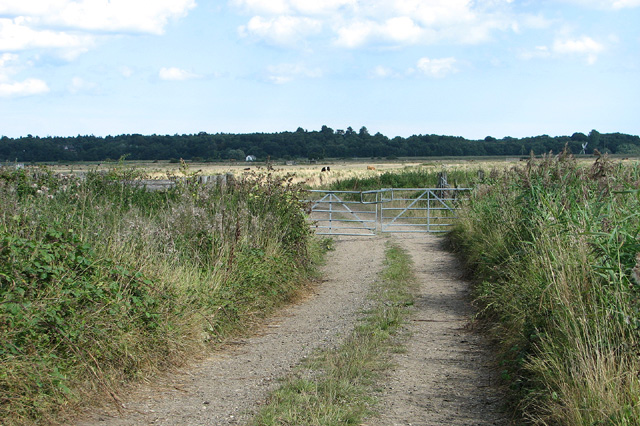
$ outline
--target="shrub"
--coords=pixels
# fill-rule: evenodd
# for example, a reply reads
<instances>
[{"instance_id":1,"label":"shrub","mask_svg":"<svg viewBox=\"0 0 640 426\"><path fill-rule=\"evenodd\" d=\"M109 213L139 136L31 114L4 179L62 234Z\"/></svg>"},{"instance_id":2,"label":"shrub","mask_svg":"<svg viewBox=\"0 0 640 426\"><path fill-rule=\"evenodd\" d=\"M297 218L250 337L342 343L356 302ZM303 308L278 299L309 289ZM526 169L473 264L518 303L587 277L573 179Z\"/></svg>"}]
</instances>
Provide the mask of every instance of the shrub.
<instances>
[{"instance_id":1,"label":"shrub","mask_svg":"<svg viewBox=\"0 0 640 426\"><path fill-rule=\"evenodd\" d=\"M176 186L165 192L149 192L137 183L145 173L116 164L106 173L88 172L85 180L55 175L47 169L0 169L0 361L0 416L6 424L31 424L37 419L59 420L61 412L105 393L112 399L122 383L148 376L165 366L182 362L189 355L225 338L230 333L245 330L250 323L292 298L312 273L311 254L308 249L311 235L299 199L299 188L286 179L275 179L269 174L253 174L227 184L199 185L184 163L181 176L175 176Z\"/></svg>"}]
</instances>

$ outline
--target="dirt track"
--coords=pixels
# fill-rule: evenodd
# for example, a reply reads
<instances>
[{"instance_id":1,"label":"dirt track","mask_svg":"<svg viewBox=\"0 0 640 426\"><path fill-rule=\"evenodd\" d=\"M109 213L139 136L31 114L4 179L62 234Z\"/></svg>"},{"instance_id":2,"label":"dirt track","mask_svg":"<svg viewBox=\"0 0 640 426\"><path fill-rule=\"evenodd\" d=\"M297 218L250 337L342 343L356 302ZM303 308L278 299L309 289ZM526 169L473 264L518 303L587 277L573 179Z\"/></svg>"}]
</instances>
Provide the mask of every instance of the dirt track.
<instances>
[{"instance_id":1,"label":"dirt track","mask_svg":"<svg viewBox=\"0 0 640 426\"><path fill-rule=\"evenodd\" d=\"M188 371L168 378L151 388L138 392L124 401L126 408L120 413L108 409L90 413L78 426L145 425L233 425L246 423L264 401L268 392L276 387L278 378L286 376L293 366L317 348L334 346L349 332L368 301L366 296L382 267L385 237L342 237L337 239L324 270L324 281L308 299L287 309L270 321L259 335L237 342L233 347L202 362ZM454 258L442 250L439 238L430 235L390 236L411 254L420 285L414 315L407 330L411 335L405 353L395 356L395 366L388 374L386 383L382 384L384 395L379 395L381 417L367 420L366 425L482 425L507 424L499 410L501 399L495 383L495 374L486 345L478 334L467 329L471 311L468 304L468 285L460 279L460 271Z\"/></svg>"}]
</instances>

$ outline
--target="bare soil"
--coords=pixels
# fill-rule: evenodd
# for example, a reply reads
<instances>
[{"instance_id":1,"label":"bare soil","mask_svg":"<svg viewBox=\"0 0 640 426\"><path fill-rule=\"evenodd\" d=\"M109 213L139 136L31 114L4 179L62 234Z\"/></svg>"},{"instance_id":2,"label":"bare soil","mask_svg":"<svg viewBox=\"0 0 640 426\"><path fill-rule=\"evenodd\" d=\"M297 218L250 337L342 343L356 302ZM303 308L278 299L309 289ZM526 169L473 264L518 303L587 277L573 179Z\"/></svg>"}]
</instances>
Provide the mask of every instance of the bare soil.
<instances>
[{"instance_id":1,"label":"bare soil","mask_svg":"<svg viewBox=\"0 0 640 426\"><path fill-rule=\"evenodd\" d=\"M287 376L294 366L317 349L337 346L354 325L370 302L367 296L382 269L385 237L336 237L334 251L330 252L323 273L324 279L307 298L270 319L255 336L240 340L224 350L181 372L168 375L155 383L121 399L123 408L108 407L87 412L77 426L173 425L229 425L246 424L265 401L268 393L278 386L278 379ZM366 425L502 425L508 422L500 410L502 400L490 349L483 337L469 328L472 312L468 297L469 285L462 280L459 266L454 258L443 250L439 237L423 235L391 236L412 255L419 284L414 314L405 331L410 334L405 352L397 355L378 396L380 416L367 420Z\"/></svg>"},{"instance_id":2,"label":"bare soil","mask_svg":"<svg viewBox=\"0 0 640 426\"><path fill-rule=\"evenodd\" d=\"M461 266L453 255L442 248L443 240L435 236L414 235L394 237L411 256L418 284L416 301L407 331L409 335L406 344L406 352L398 354L393 359L394 367L388 372L379 401L380 417L365 423L370 426L449 425L508 425L509 421L503 410L503 396L498 381L496 364L488 340L472 328L474 311L471 305L469 282L464 281Z\"/></svg>"}]
</instances>

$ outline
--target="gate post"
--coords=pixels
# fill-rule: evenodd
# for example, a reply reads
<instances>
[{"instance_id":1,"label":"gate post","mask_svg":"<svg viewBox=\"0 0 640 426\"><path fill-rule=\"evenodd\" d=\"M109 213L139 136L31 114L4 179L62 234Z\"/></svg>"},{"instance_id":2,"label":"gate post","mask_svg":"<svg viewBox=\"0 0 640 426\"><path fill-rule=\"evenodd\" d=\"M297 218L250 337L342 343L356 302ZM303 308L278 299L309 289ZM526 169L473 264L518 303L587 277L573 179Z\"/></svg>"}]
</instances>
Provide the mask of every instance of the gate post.
<instances>
[{"instance_id":1,"label":"gate post","mask_svg":"<svg viewBox=\"0 0 640 426\"><path fill-rule=\"evenodd\" d=\"M432 193L429 189L427 196L427 232L431 232L431 197Z\"/></svg>"}]
</instances>

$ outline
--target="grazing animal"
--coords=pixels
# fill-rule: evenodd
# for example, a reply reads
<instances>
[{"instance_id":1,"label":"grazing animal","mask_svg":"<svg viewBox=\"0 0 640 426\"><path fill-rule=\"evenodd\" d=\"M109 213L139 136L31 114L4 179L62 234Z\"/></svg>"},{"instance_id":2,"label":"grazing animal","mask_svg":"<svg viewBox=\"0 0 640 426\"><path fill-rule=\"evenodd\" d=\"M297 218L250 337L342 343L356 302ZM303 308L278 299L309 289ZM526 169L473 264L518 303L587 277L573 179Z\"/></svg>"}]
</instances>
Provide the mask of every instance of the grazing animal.
<instances>
[{"instance_id":1,"label":"grazing animal","mask_svg":"<svg viewBox=\"0 0 640 426\"><path fill-rule=\"evenodd\" d=\"M375 170L377 169L373 166L367 166L367 170Z\"/></svg>"},{"instance_id":2,"label":"grazing animal","mask_svg":"<svg viewBox=\"0 0 640 426\"><path fill-rule=\"evenodd\" d=\"M322 167L321 172L325 172L326 171L326 167Z\"/></svg>"},{"instance_id":3,"label":"grazing animal","mask_svg":"<svg viewBox=\"0 0 640 426\"><path fill-rule=\"evenodd\" d=\"M326 168L327 173L328 172L330 172L330 168L328 165Z\"/></svg>"}]
</instances>

